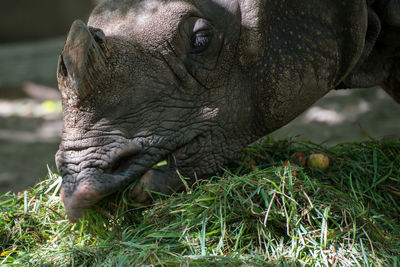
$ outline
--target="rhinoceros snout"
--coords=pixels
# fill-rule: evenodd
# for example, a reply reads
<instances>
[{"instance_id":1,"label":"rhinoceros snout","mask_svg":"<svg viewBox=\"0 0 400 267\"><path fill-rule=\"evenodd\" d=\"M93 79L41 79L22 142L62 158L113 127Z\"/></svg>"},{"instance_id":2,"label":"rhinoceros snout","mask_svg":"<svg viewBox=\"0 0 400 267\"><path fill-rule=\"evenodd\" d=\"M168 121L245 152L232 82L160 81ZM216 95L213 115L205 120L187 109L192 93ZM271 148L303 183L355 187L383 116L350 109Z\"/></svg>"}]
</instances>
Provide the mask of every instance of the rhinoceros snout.
<instances>
[{"instance_id":1,"label":"rhinoceros snout","mask_svg":"<svg viewBox=\"0 0 400 267\"><path fill-rule=\"evenodd\" d=\"M103 77L106 72L106 57L102 47L105 37L104 33L99 29L89 28L80 20L73 21L73 23L69 32L66 43L62 52L59 57L57 73L59 88L64 98L75 104L90 94L98 83L99 77Z\"/></svg>"},{"instance_id":2,"label":"rhinoceros snout","mask_svg":"<svg viewBox=\"0 0 400 267\"><path fill-rule=\"evenodd\" d=\"M69 192L63 188L61 189L61 193L60 195L65 207L67 216L70 221L74 222L78 221L81 216L83 215L84 211L100 199L103 197L100 195L88 185L83 184L76 188L73 193Z\"/></svg>"}]
</instances>

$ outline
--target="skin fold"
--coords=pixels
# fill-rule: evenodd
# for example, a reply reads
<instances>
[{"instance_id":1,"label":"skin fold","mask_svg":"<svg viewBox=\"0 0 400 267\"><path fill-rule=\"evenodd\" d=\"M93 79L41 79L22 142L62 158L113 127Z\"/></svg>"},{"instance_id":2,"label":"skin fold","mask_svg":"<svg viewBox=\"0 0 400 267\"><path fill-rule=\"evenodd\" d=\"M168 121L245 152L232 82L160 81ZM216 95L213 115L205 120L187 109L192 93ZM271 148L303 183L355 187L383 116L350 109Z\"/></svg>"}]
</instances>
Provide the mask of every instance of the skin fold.
<instances>
[{"instance_id":1,"label":"skin fold","mask_svg":"<svg viewBox=\"0 0 400 267\"><path fill-rule=\"evenodd\" d=\"M78 20L73 23L63 51L60 55L57 76L62 97L64 125L61 144L56 156L57 167L63 178L61 195L70 222L77 221L85 210L106 196L135 184L130 194L134 201L145 204L150 203L156 192L166 195L185 189L182 177L187 177L186 183L190 185L197 179L208 177L229 161L248 144L285 125L332 89L375 86L380 85L399 102L399 14L393 11L399 6L396 1L329 1L205 0L107 0L95 8L87 24Z\"/></svg>"}]
</instances>

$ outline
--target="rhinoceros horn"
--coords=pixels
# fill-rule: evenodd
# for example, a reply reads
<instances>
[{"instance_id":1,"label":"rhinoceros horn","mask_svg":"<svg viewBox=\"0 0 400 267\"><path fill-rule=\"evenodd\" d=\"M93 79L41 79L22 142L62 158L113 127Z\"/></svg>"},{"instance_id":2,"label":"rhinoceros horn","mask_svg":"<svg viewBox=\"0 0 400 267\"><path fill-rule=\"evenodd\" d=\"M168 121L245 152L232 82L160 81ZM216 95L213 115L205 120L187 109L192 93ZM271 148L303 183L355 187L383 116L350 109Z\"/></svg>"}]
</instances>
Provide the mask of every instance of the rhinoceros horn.
<instances>
[{"instance_id":1,"label":"rhinoceros horn","mask_svg":"<svg viewBox=\"0 0 400 267\"><path fill-rule=\"evenodd\" d=\"M75 20L71 27L66 43L58 61L57 77L60 91L64 98L72 105L77 105L80 101L84 99L93 91L95 83L98 80L101 73L105 73L106 65L106 57L101 45L101 44L105 37L103 32L98 29L89 29L81 20Z\"/></svg>"}]
</instances>

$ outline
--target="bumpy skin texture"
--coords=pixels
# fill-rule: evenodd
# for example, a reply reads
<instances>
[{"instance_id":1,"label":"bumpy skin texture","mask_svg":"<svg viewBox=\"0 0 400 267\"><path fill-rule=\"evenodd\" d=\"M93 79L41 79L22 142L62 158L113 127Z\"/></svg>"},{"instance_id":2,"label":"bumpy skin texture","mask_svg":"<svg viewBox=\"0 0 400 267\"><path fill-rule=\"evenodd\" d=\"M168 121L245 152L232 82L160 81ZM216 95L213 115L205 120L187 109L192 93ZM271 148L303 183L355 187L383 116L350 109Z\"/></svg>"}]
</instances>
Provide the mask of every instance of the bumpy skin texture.
<instances>
[{"instance_id":1,"label":"bumpy skin texture","mask_svg":"<svg viewBox=\"0 0 400 267\"><path fill-rule=\"evenodd\" d=\"M246 145L286 124L333 88L360 87L381 85L399 101L398 22L398 1L363 1L311 0L307 1L281 0L106 0L93 11L87 26L81 21L74 22L59 61L58 72L59 85L63 98L64 130L56 160L59 171L63 177L62 196L70 221L77 221L84 210L102 198L135 183L131 196L136 202L147 203L151 200L151 191L167 194L184 189L177 172L189 178L188 182L211 175L236 155ZM151 167L166 158L170 164L157 168ZM385 65L384 71L375 69L374 59Z\"/></svg>"}]
</instances>

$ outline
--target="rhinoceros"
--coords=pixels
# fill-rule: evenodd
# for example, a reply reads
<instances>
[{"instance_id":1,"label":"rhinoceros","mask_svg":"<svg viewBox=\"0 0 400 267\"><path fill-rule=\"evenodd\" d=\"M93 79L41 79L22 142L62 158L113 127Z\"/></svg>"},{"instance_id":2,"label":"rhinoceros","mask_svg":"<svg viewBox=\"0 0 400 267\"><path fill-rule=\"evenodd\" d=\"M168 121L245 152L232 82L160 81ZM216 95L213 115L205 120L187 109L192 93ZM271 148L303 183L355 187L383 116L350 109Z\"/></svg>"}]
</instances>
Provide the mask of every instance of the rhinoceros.
<instances>
[{"instance_id":1,"label":"rhinoceros","mask_svg":"<svg viewBox=\"0 0 400 267\"><path fill-rule=\"evenodd\" d=\"M199 178L205 178L215 173L247 145L288 123L332 89L380 86L400 103L400 6L398 0L353 0L349 1L323 0L105 0L94 9L87 23L78 20L73 23L59 60L57 74L62 99L64 124L61 143L56 156L57 169L63 178L61 196L69 221L77 221L85 210L104 197L131 186L130 197L138 203L150 203L153 191L168 195L185 187L180 176L187 177L187 185ZM154 167L167 159L169 164Z\"/></svg>"}]
</instances>

